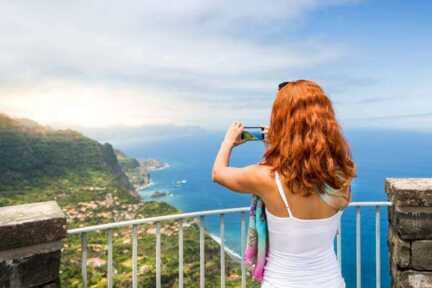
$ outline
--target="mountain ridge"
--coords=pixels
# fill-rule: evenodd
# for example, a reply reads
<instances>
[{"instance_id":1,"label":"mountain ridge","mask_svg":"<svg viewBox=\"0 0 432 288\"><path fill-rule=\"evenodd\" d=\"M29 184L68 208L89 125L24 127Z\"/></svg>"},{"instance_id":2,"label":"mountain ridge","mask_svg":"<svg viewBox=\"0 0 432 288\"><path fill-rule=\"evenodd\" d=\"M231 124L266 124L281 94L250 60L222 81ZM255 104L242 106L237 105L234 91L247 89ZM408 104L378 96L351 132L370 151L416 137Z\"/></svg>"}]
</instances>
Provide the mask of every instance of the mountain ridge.
<instances>
[{"instance_id":1,"label":"mountain ridge","mask_svg":"<svg viewBox=\"0 0 432 288\"><path fill-rule=\"evenodd\" d=\"M94 174L103 175L108 180L109 184L125 193L136 196L134 189L118 160L114 149L111 144L107 143L102 144L76 131L68 129L58 130L41 125L34 121L26 119L19 119L10 117L5 114L0 114L0 194L13 194L15 190L23 194L27 190L31 190L32 186L40 186L49 185L51 181L69 177L71 175L78 177L84 183L92 181L84 181Z\"/></svg>"}]
</instances>

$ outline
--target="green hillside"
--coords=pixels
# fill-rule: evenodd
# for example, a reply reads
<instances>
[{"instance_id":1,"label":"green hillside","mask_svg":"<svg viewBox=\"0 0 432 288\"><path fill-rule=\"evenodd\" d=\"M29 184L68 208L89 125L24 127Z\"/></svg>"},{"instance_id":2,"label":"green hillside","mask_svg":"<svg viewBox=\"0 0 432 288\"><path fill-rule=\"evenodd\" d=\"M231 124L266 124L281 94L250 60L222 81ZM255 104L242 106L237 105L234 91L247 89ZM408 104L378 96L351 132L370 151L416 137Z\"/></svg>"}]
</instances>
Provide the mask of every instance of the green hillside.
<instances>
[{"instance_id":1,"label":"green hillside","mask_svg":"<svg viewBox=\"0 0 432 288\"><path fill-rule=\"evenodd\" d=\"M102 144L79 133L71 130L55 130L38 124L30 120L14 119L0 113L0 197L0 205L5 205L9 203L26 202L27 199L38 200L45 200L45 198L54 198L63 203L74 202L88 198L92 199L106 193L101 192L108 190L114 194L122 194L126 196L134 189L122 169L110 144ZM77 187L81 188L76 191L70 191ZM5 199L13 197L12 202Z\"/></svg>"},{"instance_id":2,"label":"green hillside","mask_svg":"<svg viewBox=\"0 0 432 288\"><path fill-rule=\"evenodd\" d=\"M134 158L131 158L129 157L121 151L117 149L115 149L115 154L121 167L125 170L138 168L140 165L139 161Z\"/></svg>"}]
</instances>

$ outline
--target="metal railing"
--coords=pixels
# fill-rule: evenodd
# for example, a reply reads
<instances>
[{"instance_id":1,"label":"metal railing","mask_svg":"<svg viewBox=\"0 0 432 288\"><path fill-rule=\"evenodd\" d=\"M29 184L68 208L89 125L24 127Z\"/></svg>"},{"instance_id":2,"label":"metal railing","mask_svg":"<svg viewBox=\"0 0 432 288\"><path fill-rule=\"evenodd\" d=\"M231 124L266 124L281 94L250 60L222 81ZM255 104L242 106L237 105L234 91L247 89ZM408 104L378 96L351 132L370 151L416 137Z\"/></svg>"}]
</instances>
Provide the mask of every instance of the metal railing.
<instances>
[{"instance_id":1,"label":"metal railing","mask_svg":"<svg viewBox=\"0 0 432 288\"><path fill-rule=\"evenodd\" d=\"M183 288L184 284L183 261L183 220L187 218L195 218L199 226L200 273L200 287L205 288L205 260L204 219L206 216L219 215L220 241L220 287L225 288L225 261L224 232L225 225L224 220L224 215L236 213L240 213L240 225L241 257L240 261L241 269L241 288L246 287L246 271L243 259L243 252L245 248L246 232L246 214L249 210L249 207L211 210L145 218L91 226L68 230L69 235L79 234L81 238L81 270L83 287L88 287L87 266L87 251L88 241L87 234L91 232L103 231L107 231L107 288L113 287L113 229L124 227L131 227L132 245L132 288L138 287L137 268L138 235L137 230L138 225L147 224L154 224L156 228L156 287L161 288L161 234L160 223L166 221L177 220L179 225L178 232L178 245L179 273L178 278L179 287ZM381 208L391 206L392 202L352 202L349 206L355 208L356 238L356 287L361 288L361 208L366 207L375 207L375 237L376 287L381 288L381 270L380 247L381 243L380 230ZM342 234L341 225L339 225L339 232L336 238L336 251L338 260L341 265L342 261Z\"/></svg>"}]
</instances>

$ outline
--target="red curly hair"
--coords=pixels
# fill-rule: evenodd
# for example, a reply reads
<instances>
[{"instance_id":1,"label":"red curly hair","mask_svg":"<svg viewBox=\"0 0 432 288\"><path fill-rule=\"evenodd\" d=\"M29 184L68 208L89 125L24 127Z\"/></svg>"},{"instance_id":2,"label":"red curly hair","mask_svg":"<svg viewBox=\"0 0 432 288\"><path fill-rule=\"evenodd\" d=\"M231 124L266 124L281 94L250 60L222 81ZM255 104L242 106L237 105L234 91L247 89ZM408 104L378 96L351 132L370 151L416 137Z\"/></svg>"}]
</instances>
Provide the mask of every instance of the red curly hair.
<instances>
[{"instance_id":1,"label":"red curly hair","mask_svg":"<svg viewBox=\"0 0 432 288\"><path fill-rule=\"evenodd\" d=\"M294 82L289 82L279 90L273 105L269 130L267 137L267 147L264 157L263 164L272 166L272 171L277 171L281 174L287 187L291 192L306 196L318 192L322 193L326 183L335 189L347 191L356 172L355 165L352 159L349 146L342 133L340 126L335 117L335 113L330 100L319 85L312 81L300 80Z\"/></svg>"}]
</instances>

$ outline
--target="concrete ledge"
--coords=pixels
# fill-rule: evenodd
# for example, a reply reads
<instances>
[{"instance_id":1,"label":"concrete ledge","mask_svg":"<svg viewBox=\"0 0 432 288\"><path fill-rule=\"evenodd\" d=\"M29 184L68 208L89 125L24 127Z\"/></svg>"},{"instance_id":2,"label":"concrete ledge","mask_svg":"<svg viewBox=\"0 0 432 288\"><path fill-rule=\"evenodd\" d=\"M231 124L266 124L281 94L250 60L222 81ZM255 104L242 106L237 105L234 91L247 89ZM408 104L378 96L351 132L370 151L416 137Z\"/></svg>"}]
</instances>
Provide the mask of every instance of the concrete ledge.
<instances>
[{"instance_id":1,"label":"concrete ledge","mask_svg":"<svg viewBox=\"0 0 432 288\"><path fill-rule=\"evenodd\" d=\"M59 271L61 256L62 240L66 235L66 217L55 201L44 202L4 207L0 208L0 288L10 288L14 287L27 288L55 288L60 287L59 276Z\"/></svg>"},{"instance_id":2,"label":"concrete ledge","mask_svg":"<svg viewBox=\"0 0 432 288\"><path fill-rule=\"evenodd\" d=\"M4 207L0 208L0 251L35 245L37 244L57 241L66 237L66 217L55 201L43 202Z\"/></svg>"},{"instance_id":3,"label":"concrete ledge","mask_svg":"<svg viewBox=\"0 0 432 288\"><path fill-rule=\"evenodd\" d=\"M386 178L385 183L385 190L388 195L390 201L397 207L432 207L432 178Z\"/></svg>"}]
</instances>

